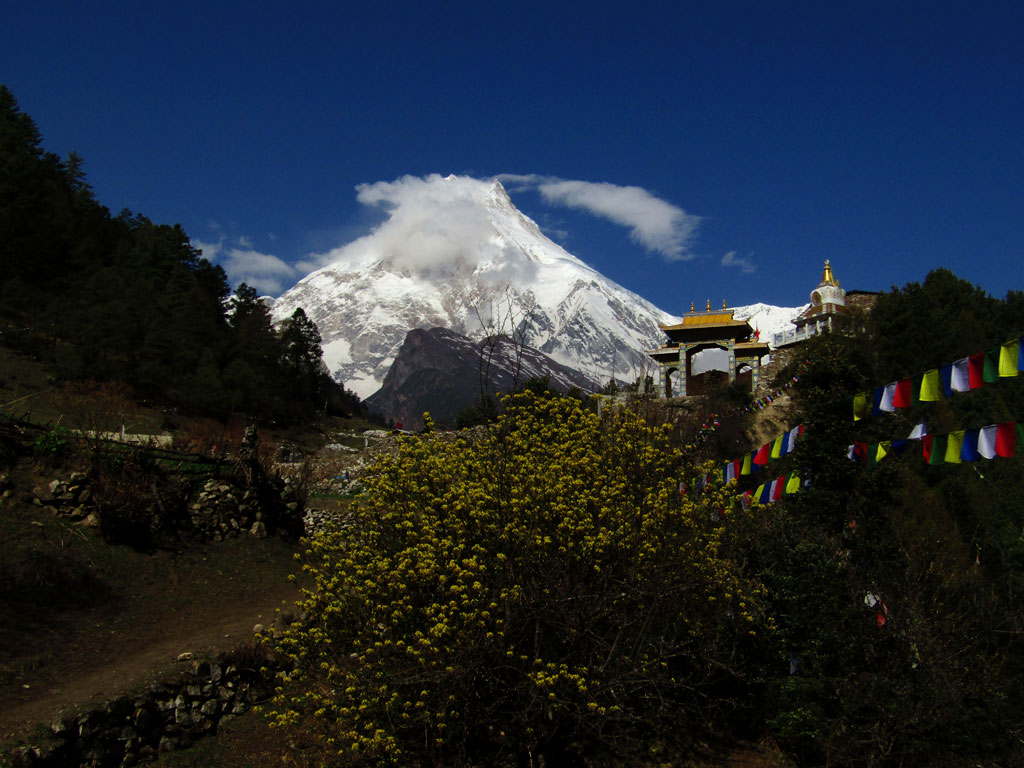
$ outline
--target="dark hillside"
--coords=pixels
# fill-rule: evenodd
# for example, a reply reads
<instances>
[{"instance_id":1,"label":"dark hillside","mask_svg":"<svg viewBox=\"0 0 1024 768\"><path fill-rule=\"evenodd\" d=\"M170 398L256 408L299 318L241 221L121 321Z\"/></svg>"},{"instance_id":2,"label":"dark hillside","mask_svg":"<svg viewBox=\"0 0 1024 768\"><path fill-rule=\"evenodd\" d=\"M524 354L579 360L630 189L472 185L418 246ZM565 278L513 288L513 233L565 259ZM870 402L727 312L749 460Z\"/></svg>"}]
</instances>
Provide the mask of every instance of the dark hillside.
<instances>
[{"instance_id":1,"label":"dark hillside","mask_svg":"<svg viewBox=\"0 0 1024 768\"><path fill-rule=\"evenodd\" d=\"M40 133L31 118L19 110L11 91L0 85L0 344L49 362L59 380L118 380L133 388L141 398L179 407L188 412L223 417L233 414L295 423L319 413L365 414L357 396L331 380L322 364L319 332L300 309L278 329L272 327L267 310L247 285L240 285L233 297L223 269L203 259L179 225L158 224L127 210L114 217L94 197L85 177L82 158L73 153L65 161L42 149Z\"/></svg>"},{"instance_id":2,"label":"dark hillside","mask_svg":"<svg viewBox=\"0 0 1024 768\"><path fill-rule=\"evenodd\" d=\"M982 388L854 422L852 396L909 375L919 381L923 372L1021 336L1024 324L1020 294L998 300L942 269L917 283L879 295L867 328L819 338L807 345L795 403L807 433L792 462L812 484L786 504L770 505L759 528L744 532L750 566L765 577L778 627L772 648L778 672L764 678L765 724L799 764L967 765L983 759L1006 765L1019 763L1024 693L1019 595L1021 576L1020 532L1024 527L1024 440L1018 440L1015 457L940 464L922 457L922 441L901 442L922 418L934 435L1024 418L1024 374L998 379ZM872 467L847 459L848 446L857 442L872 446L892 440L892 455Z\"/></svg>"}]
</instances>

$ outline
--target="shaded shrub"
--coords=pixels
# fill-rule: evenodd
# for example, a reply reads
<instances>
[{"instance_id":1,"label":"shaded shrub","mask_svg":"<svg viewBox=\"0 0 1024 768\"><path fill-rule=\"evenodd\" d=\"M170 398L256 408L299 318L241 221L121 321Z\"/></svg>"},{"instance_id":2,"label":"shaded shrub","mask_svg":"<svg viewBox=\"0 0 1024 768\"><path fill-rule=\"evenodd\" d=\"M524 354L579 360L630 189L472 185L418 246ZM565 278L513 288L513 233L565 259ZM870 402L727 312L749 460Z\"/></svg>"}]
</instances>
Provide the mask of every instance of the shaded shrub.
<instances>
[{"instance_id":1,"label":"shaded shrub","mask_svg":"<svg viewBox=\"0 0 1024 768\"><path fill-rule=\"evenodd\" d=\"M229 651L219 654L216 661L223 666L234 666L239 670L257 673L268 664L269 656L267 646L256 638L252 638L241 642Z\"/></svg>"},{"instance_id":2,"label":"shaded shrub","mask_svg":"<svg viewBox=\"0 0 1024 768\"><path fill-rule=\"evenodd\" d=\"M61 466L70 454L70 446L68 440L60 430L52 429L38 436L33 444L33 456L46 466Z\"/></svg>"},{"instance_id":3,"label":"shaded shrub","mask_svg":"<svg viewBox=\"0 0 1024 768\"><path fill-rule=\"evenodd\" d=\"M162 534L173 534L184 519L188 488L185 482L163 470L149 451L141 447L109 446L95 450L92 459L93 499L99 512L101 533L107 542L126 545L139 549L151 549Z\"/></svg>"}]
</instances>

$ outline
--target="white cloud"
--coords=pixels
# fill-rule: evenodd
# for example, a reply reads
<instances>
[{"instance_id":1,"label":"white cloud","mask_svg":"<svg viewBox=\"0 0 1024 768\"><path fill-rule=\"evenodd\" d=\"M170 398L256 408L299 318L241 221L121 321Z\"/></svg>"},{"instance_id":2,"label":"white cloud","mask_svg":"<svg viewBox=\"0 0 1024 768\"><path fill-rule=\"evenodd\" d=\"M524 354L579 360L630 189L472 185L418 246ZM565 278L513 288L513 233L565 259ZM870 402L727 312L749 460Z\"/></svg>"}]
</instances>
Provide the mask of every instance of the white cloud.
<instances>
[{"instance_id":1,"label":"white cloud","mask_svg":"<svg viewBox=\"0 0 1024 768\"><path fill-rule=\"evenodd\" d=\"M740 270L740 274L750 274L756 271L756 266L749 256L737 256L735 251L731 251L722 256L720 265L724 267L734 267Z\"/></svg>"},{"instance_id":2,"label":"white cloud","mask_svg":"<svg viewBox=\"0 0 1024 768\"><path fill-rule=\"evenodd\" d=\"M232 248L227 253L222 265L234 284L245 282L264 295L277 295L284 289L286 279L290 284L298 275L297 270L276 256L259 252L251 249Z\"/></svg>"},{"instance_id":3,"label":"white cloud","mask_svg":"<svg viewBox=\"0 0 1024 768\"><path fill-rule=\"evenodd\" d=\"M499 239L484 203L493 192L494 181L433 174L425 177L405 176L394 181L363 184L356 187L358 201L368 206L379 207L387 212L388 218L371 233L325 254L313 255L296 266L303 268L341 261L389 259L399 268L422 274L451 275L462 269L489 268L494 282L505 282L526 277L520 273L513 274L509 270L531 268L523 262L504 259L503 253L507 245Z\"/></svg>"},{"instance_id":4,"label":"white cloud","mask_svg":"<svg viewBox=\"0 0 1024 768\"><path fill-rule=\"evenodd\" d=\"M271 254L262 253L253 249L251 241L243 236L238 238L236 247L225 247L223 239L214 244L195 240L194 245L202 251L205 258L222 266L227 274L232 284L246 283L264 295L276 295L284 289L286 280L289 284L300 274L297 268L288 264L278 257Z\"/></svg>"},{"instance_id":5,"label":"white cloud","mask_svg":"<svg viewBox=\"0 0 1024 768\"><path fill-rule=\"evenodd\" d=\"M689 249L701 219L637 186L622 186L606 182L591 182L533 175L504 174L497 178L514 190L536 189L548 202L584 210L594 215L606 218L629 229L632 238L650 251L659 253L668 261L688 260L695 257Z\"/></svg>"},{"instance_id":6,"label":"white cloud","mask_svg":"<svg viewBox=\"0 0 1024 768\"><path fill-rule=\"evenodd\" d=\"M212 263L216 262L218 256L222 246L223 240L216 243L208 243L192 238L191 242L193 246L201 251L203 257Z\"/></svg>"}]
</instances>

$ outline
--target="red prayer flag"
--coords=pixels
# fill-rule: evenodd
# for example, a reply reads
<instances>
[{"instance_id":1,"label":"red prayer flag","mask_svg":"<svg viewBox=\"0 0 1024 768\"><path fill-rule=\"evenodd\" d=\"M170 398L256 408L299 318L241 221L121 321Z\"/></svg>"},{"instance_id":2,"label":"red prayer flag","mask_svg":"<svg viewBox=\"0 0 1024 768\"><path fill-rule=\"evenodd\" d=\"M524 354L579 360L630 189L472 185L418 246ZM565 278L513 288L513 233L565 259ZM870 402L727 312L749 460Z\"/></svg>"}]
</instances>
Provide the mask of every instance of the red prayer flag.
<instances>
[{"instance_id":1,"label":"red prayer flag","mask_svg":"<svg viewBox=\"0 0 1024 768\"><path fill-rule=\"evenodd\" d=\"M867 462L867 443L856 442L854 445L854 449L853 458L859 463L863 465Z\"/></svg>"},{"instance_id":2,"label":"red prayer flag","mask_svg":"<svg viewBox=\"0 0 1024 768\"><path fill-rule=\"evenodd\" d=\"M752 461L753 464L762 465L767 465L770 460L771 443L766 443L758 450Z\"/></svg>"},{"instance_id":3,"label":"red prayer flag","mask_svg":"<svg viewBox=\"0 0 1024 768\"><path fill-rule=\"evenodd\" d=\"M913 397L913 386L910 377L897 382L893 398L893 405L897 408L906 408L911 406Z\"/></svg>"},{"instance_id":4,"label":"red prayer flag","mask_svg":"<svg viewBox=\"0 0 1024 768\"><path fill-rule=\"evenodd\" d=\"M923 456L926 462L930 463L933 440L933 435L928 434L921 438Z\"/></svg>"},{"instance_id":5,"label":"red prayer flag","mask_svg":"<svg viewBox=\"0 0 1024 768\"><path fill-rule=\"evenodd\" d=\"M968 362L969 384L970 389L981 388L984 384L984 376L985 352L979 352L968 357Z\"/></svg>"},{"instance_id":6,"label":"red prayer flag","mask_svg":"<svg viewBox=\"0 0 1024 768\"><path fill-rule=\"evenodd\" d=\"M995 448L997 456L1010 458L1014 456L1015 452L1015 422L1009 421L997 425L997 432Z\"/></svg>"},{"instance_id":7,"label":"red prayer flag","mask_svg":"<svg viewBox=\"0 0 1024 768\"><path fill-rule=\"evenodd\" d=\"M785 481L785 477L781 477L773 481L771 498L773 501L781 499L783 496L786 483Z\"/></svg>"}]
</instances>

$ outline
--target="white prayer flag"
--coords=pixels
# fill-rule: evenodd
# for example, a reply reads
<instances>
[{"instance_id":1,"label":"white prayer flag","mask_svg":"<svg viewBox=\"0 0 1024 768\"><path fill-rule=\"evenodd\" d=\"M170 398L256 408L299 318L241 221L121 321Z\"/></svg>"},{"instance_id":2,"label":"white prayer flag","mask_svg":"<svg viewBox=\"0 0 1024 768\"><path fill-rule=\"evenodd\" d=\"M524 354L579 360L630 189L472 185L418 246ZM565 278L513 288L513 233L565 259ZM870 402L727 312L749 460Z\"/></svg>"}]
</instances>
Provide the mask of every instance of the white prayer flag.
<instances>
[{"instance_id":1,"label":"white prayer flag","mask_svg":"<svg viewBox=\"0 0 1024 768\"><path fill-rule=\"evenodd\" d=\"M969 368L968 357L957 361L952 364L951 385L951 389L955 392L966 392L970 390L969 377Z\"/></svg>"}]
</instances>

